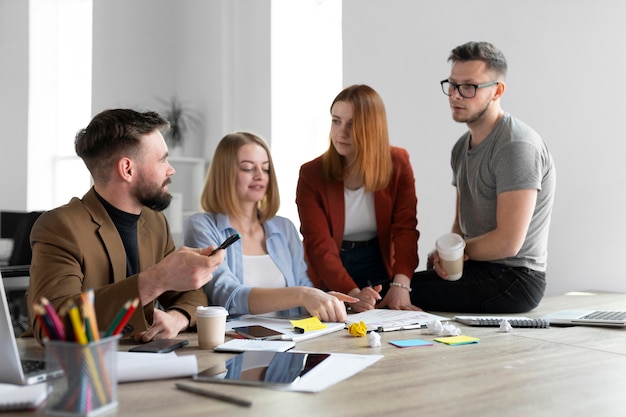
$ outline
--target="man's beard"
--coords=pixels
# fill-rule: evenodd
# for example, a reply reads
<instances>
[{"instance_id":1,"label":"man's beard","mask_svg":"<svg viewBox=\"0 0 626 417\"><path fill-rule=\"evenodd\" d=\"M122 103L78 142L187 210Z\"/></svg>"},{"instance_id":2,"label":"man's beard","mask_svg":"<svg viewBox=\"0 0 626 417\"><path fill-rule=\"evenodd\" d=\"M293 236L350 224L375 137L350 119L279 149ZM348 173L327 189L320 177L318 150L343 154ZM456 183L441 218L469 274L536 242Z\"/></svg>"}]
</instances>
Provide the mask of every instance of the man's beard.
<instances>
[{"instance_id":1,"label":"man's beard","mask_svg":"<svg viewBox=\"0 0 626 417\"><path fill-rule=\"evenodd\" d=\"M471 114L465 118L455 118L454 120L457 122L462 123L471 124L481 119L483 116L487 111L488 110L491 103L490 99L485 106L480 110L477 112L473 114Z\"/></svg>"},{"instance_id":2,"label":"man's beard","mask_svg":"<svg viewBox=\"0 0 626 417\"><path fill-rule=\"evenodd\" d=\"M142 178L136 189L136 198L142 205L156 211L161 211L165 209L169 206L173 196L168 192L163 190L164 186L171 183L171 179L168 178L163 184L157 185L153 183L151 184L146 181Z\"/></svg>"}]
</instances>

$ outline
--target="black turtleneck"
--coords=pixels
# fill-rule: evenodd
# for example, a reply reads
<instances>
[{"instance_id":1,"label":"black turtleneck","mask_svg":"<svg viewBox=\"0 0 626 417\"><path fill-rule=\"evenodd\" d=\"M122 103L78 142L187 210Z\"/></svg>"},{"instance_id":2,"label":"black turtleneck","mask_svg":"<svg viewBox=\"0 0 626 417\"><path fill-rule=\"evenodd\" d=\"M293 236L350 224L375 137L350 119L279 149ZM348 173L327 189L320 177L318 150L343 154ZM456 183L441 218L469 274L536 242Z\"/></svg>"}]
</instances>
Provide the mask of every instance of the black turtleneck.
<instances>
[{"instance_id":1,"label":"black turtleneck","mask_svg":"<svg viewBox=\"0 0 626 417\"><path fill-rule=\"evenodd\" d=\"M103 205L116 227L123 243L126 254L126 271L127 277L139 273L138 249L137 232L137 224L141 215L136 215L122 211L116 208L109 203L96 192L96 195Z\"/></svg>"}]
</instances>

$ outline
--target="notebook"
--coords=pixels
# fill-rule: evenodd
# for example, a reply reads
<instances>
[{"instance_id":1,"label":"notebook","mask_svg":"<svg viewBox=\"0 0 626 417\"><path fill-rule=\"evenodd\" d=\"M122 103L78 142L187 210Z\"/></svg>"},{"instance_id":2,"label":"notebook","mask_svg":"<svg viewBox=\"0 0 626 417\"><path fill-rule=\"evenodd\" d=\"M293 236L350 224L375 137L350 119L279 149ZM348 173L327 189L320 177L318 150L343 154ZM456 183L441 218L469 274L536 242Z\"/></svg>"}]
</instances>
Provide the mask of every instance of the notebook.
<instances>
[{"instance_id":1,"label":"notebook","mask_svg":"<svg viewBox=\"0 0 626 417\"><path fill-rule=\"evenodd\" d=\"M0 359L0 383L4 383L20 385L28 385L45 381L51 378L60 376L64 373L61 369L51 370L46 370L45 363L43 360L34 360L20 359L8 305L4 284L1 273L0 274L0 336Z\"/></svg>"},{"instance_id":2,"label":"notebook","mask_svg":"<svg viewBox=\"0 0 626 417\"><path fill-rule=\"evenodd\" d=\"M562 310L547 315L541 318L550 322L550 324L563 325L607 326L614 327L626 327L626 311L618 310L608 311L610 310Z\"/></svg>"}]
</instances>

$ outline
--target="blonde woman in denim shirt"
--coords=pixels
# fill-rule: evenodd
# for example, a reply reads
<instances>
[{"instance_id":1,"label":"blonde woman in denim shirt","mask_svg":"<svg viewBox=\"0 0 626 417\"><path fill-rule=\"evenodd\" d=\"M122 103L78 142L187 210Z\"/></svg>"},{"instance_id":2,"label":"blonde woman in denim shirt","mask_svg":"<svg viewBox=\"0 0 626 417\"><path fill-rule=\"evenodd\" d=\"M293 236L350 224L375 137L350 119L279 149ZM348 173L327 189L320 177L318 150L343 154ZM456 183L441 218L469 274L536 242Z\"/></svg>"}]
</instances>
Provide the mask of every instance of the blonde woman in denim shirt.
<instances>
[{"instance_id":1,"label":"blonde woman in denim shirt","mask_svg":"<svg viewBox=\"0 0 626 417\"><path fill-rule=\"evenodd\" d=\"M218 143L201 198L201 206L204 212L192 215L185 221L183 235L184 245L194 247L205 247L208 242L216 246L234 233L240 233L241 239L227 248L225 261L214 273L214 279L204 287L210 304L225 306L231 315L275 313L281 315L294 315L308 313L324 321L341 322L346 320L345 302L354 302L354 298L335 292L324 292L313 287L308 277L301 240L293 223L284 217L276 216L280 203L277 183L270 152L266 143L259 136L245 132L237 132L226 136Z\"/></svg>"}]
</instances>

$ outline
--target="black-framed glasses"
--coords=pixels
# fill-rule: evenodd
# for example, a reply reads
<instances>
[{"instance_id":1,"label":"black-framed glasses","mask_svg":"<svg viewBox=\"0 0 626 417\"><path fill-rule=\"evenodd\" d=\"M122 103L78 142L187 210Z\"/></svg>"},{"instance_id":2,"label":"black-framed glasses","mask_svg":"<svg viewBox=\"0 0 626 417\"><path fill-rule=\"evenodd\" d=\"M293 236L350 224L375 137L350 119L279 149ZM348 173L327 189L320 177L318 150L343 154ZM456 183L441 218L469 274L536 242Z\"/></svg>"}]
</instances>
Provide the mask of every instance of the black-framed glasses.
<instances>
[{"instance_id":1,"label":"black-framed glasses","mask_svg":"<svg viewBox=\"0 0 626 417\"><path fill-rule=\"evenodd\" d=\"M455 89L457 90L462 97L467 98L471 98L475 97L477 89L491 86L499 84L501 82L495 81L479 84L457 84L453 83L446 79L440 82L442 89L443 93L448 96L452 95Z\"/></svg>"}]
</instances>

